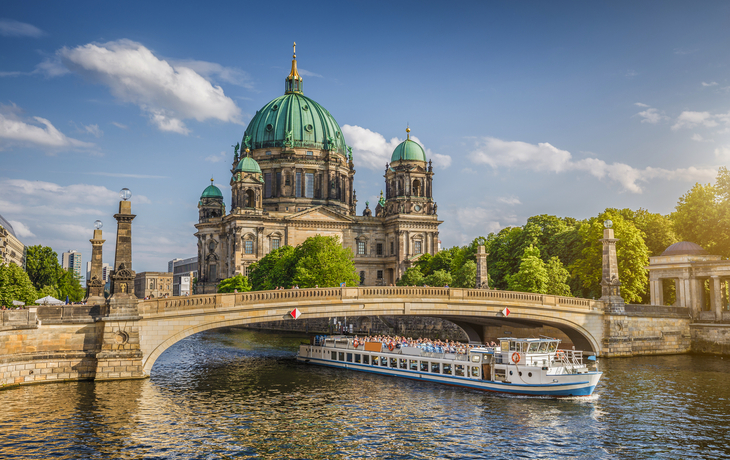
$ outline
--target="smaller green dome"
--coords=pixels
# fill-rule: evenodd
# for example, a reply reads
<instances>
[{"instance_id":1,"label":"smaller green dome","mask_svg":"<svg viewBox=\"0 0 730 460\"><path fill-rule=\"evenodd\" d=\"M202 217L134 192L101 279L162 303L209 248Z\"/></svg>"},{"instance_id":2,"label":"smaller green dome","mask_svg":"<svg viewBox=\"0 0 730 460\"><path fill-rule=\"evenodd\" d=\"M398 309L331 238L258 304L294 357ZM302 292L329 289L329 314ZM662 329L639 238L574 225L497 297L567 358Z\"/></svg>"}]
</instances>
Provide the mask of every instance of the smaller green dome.
<instances>
[{"instance_id":1,"label":"smaller green dome","mask_svg":"<svg viewBox=\"0 0 730 460\"><path fill-rule=\"evenodd\" d=\"M260 173L262 172L259 165L252 157L246 156L240 160L235 170L237 172Z\"/></svg>"},{"instance_id":2,"label":"smaller green dome","mask_svg":"<svg viewBox=\"0 0 730 460\"><path fill-rule=\"evenodd\" d=\"M397 161L403 160L410 161L421 161L425 162L427 161L425 153L422 147L417 143L409 139L407 139L396 147L391 158L391 163Z\"/></svg>"},{"instance_id":3,"label":"smaller green dome","mask_svg":"<svg viewBox=\"0 0 730 460\"><path fill-rule=\"evenodd\" d=\"M213 179L211 179L211 183L203 192L201 196L201 200L204 199L213 199L218 198L223 199L223 195L221 191L217 186L213 185Z\"/></svg>"}]
</instances>

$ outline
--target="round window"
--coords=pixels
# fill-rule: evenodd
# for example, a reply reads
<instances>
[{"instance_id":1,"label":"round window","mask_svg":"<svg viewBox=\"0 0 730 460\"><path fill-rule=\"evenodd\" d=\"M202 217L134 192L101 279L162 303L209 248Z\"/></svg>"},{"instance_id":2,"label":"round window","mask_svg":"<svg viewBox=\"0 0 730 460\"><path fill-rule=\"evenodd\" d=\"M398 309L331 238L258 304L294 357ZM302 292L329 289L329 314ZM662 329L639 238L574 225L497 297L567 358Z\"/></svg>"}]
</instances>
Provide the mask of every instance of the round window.
<instances>
[{"instance_id":1,"label":"round window","mask_svg":"<svg viewBox=\"0 0 730 460\"><path fill-rule=\"evenodd\" d=\"M532 377L532 372L529 372L528 375L528 377Z\"/></svg>"},{"instance_id":2,"label":"round window","mask_svg":"<svg viewBox=\"0 0 730 460\"><path fill-rule=\"evenodd\" d=\"M307 109L308 111L308 106L306 105L305 105L301 108L306 111Z\"/></svg>"},{"instance_id":3,"label":"round window","mask_svg":"<svg viewBox=\"0 0 730 460\"><path fill-rule=\"evenodd\" d=\"M513 371L510 370L509 374L512 375L513 375Z\"/></svg>"},{"instance_id":4,"label":"round window","mask_svg":"<svg viewBox=\"0 0 730 460\"><path fill-rule=\"evenodd\" d=\"M274 104L271 109L274 111L278 109L278 105L276 104Z\"/></svg>"},{"instance_id":5,"label":"round window","mask_svg":"<svg viewBox=\"0 0 730 460\"><path fill-rule=\"evenodd\" d=\"M273 130L273 125L271 124L267 124L266 129L267 132L269 132Z\"/></svg>"},{"instance_id":6,"label":"round window","mask_svg":"<svg viewBox=\"0 0 730 460\"><path fill-rule=\"evenodd\" d=\"M310 124L309 124L305 126L305 130L308 132L312 132L313 130L313 126Z\"/></svg>"},{"instance_id":7,"label":"round window","mask_svg":"<svg viewBox=\"0 0 730 460\"><path fill-rule=\"evenodd\" d=\"M415 205L414 208L415 211L418 212L421 210L421 206L419 205Z\"/></svg>"},{"instance_id":8,"label":"round window","mask_svg":"<svg viewBox=\"0 0 730 460\"><path fill-rule=\"evenodd\" d=\"M339 138L341 135L339 131L337 132L336 133L336 138Z\"/></svg>"}]
</instances>

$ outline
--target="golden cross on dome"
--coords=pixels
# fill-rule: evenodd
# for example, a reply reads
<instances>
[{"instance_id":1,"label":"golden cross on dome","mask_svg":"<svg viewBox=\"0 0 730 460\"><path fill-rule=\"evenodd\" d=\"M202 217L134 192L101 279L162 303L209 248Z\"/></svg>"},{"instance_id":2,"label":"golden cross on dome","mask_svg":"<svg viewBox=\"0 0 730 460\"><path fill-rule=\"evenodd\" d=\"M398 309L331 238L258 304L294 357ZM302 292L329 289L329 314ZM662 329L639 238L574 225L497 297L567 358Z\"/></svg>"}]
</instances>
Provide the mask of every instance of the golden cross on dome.
<instances>
[{"instance_id":1,"label":"golden cross on dome","mask_svg":"<svg viewBox=\"0 0 730 460\"><path fill-rule=\"evenodd\" d=\"M294 42L293 45L293 58L296 58L296 42Z\"/></svg>"}]
</instances>

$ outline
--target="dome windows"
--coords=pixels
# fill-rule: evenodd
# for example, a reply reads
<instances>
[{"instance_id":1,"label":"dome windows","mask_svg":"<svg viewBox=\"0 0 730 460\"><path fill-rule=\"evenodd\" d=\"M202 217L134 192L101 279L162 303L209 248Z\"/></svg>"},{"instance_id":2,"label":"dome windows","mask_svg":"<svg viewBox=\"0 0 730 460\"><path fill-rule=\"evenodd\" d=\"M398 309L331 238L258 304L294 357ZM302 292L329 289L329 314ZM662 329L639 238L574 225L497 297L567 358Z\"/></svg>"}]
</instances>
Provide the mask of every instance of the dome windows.
<instances>
[{"instance_id":1,"label":"dome windows","mask_svg":"<svg viewBox=\"0 0 730 460\"><path fill-rule=\"evenodd\" d=\"M305 131L310 132L310 134L313 130L313 125L311 124L307 124L305 127Z\"/></svg>"}]
</instances>

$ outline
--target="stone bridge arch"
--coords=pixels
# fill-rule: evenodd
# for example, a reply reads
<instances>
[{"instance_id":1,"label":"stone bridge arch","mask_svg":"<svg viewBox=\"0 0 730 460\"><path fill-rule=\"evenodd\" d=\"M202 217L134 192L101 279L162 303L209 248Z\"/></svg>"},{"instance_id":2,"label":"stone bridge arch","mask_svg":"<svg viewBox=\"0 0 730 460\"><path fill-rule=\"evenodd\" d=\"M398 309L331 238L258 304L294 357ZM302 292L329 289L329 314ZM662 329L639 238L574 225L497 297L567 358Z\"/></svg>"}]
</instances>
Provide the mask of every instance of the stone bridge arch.
<instances>
[{"instance_id":1,"label":"stone bridge arch","mask_svg":"<svg viewBox=\"0 0 730 460\"><path fill-rule=\"evenodd\" d=\"M308 319L350 316L418 316L442 318L453 322L463 328L471 340L483 341L484 325L520 324L525 325L548 325L563 331L578 348L600 354L603 334L603 304L597 301L537 294L490 290L404 287L363 287L359 288L327 288L205 295L148 300L140 303L139 312L142 318L139 322L140 348L143 354L143 373L148 376L155 362L164 351L182 339L206 330L272 321L293 320L289 312L296 308L301 312L301 319ZM506 318L501 312L506 307L511 310Z\"/></svg>"}]
</instances>

